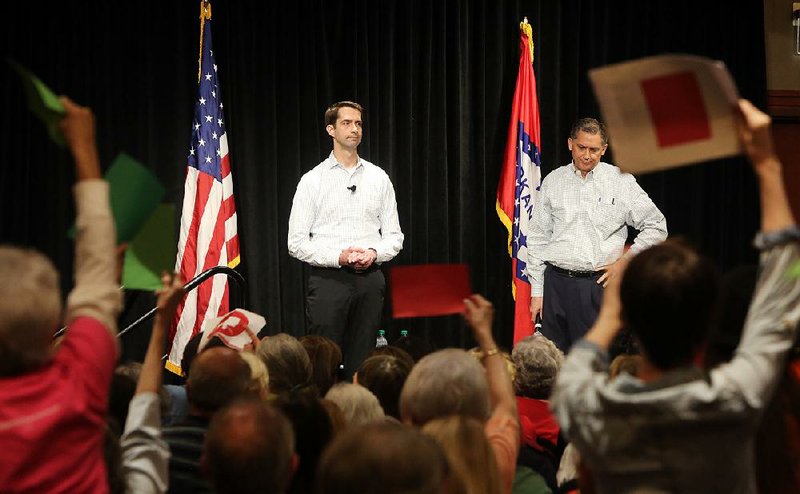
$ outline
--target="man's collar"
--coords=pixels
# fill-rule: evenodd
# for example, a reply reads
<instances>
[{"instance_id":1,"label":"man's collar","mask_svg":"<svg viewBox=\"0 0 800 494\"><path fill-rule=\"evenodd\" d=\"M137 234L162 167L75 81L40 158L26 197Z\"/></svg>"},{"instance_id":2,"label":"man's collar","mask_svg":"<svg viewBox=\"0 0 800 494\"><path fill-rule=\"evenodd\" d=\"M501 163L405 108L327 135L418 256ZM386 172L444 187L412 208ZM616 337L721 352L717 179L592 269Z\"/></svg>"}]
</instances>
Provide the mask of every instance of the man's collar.
<instances>
[{"instance_id":1,"label":"man's collar","mask_svg":"<svg viewBox=\"0 0 800 494\"><path fill-rule=\"evenodd\" d=\"M339 163L332 150L329 156L330 164L329 168L332 169L338 166L344 169L349 169L343 165L344 164ZM358 159L354 168L358 168L364 165L362 159L359 155Z\"/></svg>"}]
</instances>

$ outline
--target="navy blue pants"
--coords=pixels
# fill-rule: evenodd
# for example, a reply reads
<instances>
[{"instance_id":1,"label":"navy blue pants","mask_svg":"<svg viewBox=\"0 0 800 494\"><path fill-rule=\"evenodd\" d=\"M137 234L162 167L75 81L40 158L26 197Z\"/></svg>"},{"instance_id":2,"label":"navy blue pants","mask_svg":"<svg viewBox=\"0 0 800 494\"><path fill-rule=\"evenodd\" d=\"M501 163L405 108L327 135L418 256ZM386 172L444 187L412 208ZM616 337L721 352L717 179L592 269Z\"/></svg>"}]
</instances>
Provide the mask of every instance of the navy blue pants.
<instances>
[{"instance_id":1,"label":"navy blue pants","mask_svg":"<svg viewBox=\"0 0 800 494\"><path fill-rule=\"evenodd\" d=\"M551 266L547 266L544 272L544 281L542 319L542 333L551 340L566 354L574 343L581 339L596 320L602 299L603 289L597 281L601 274L588 277L572 277L555 271Z\"/></svg>"}]
</instances>

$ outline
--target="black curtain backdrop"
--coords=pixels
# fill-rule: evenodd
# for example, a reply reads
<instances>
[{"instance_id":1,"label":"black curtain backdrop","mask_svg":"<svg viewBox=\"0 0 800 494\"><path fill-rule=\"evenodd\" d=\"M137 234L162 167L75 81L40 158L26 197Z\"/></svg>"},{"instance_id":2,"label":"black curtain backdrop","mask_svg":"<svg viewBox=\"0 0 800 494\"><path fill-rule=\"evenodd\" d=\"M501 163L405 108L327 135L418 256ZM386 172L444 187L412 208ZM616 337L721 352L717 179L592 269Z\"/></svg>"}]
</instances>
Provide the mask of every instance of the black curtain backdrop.
<instances>
[{"instance_id":1,"label":"black curtain backdrop","mask_svg":"<svg viewBox=\"0 0 800 494\"><path fill-rule=\"evenodd\" d=\"M242 255L239 269L249 282L246 307L267 317L270 333L284 331L300 336L304 330L305 267L287 255L286 238L291 201L299 178L331 152L321 115L331 102L350 98L366 106L365 137L359 154L387 170L397 191L400 222L406 236L403 252L388 266L423 263L469 263L473 290L487 296L497 307L496 337L507 348L511 345L513 315L505 231L495 214L495 196L518 67L518 24L526 15L533 27L542 131L543 173L569 161L566 140L571 122L581 116L600 116L587 76L587 69L648 55L681 52L722 59L732 72L742 95L764 108L766 87L762 1L747 0L732 8L710 1L645 2L630 0L513 0L296 1L272 7L273 2L219 1L213 3L213 32L232 161ZM197 80L199 1L13 3L4 6L3 54L30 68L56 91L94 108L100 151L105 166L123 149L152 169L168 188L167 199L180 206ZM42 126L26 110L18 80L3 63L0 88L5 101L0 138L4 161L0 171L0 242L35 247L50 256L62 272L65 291L71 284L72 245L65 234L75 215L70 190L73 177L68 153L49 142ZM749 242L757 227L758 206L753 174L742 158L736 158L640 177L639 181L667 217L670 234L685 236L718 261L721 269L756 260ZM436 347L474 344L458 316L392 321L387 304L386 328L391 341L403 328L429 339ZM607 161L613 162L613 136Z\"/></svg>"}]
</instances>

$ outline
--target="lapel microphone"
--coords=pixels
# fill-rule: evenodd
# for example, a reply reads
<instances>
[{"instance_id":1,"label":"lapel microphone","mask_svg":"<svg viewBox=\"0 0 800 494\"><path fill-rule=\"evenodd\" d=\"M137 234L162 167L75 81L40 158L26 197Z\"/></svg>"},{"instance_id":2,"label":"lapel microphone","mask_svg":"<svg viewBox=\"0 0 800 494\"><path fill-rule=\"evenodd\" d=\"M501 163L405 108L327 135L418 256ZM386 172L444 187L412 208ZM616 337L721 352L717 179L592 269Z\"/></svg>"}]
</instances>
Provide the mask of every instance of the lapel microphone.
<instances>
[{"instance_id":1,"label":"lapel microphone","mask_svg":"<svg viewBox=\"0 0 800 494\"><path fill-rule=\"evenodd\" d=\"M346 188L352 193L354 193L356 190L356 186L355 184L347 187Z\"/></svg>"}]
</instances>

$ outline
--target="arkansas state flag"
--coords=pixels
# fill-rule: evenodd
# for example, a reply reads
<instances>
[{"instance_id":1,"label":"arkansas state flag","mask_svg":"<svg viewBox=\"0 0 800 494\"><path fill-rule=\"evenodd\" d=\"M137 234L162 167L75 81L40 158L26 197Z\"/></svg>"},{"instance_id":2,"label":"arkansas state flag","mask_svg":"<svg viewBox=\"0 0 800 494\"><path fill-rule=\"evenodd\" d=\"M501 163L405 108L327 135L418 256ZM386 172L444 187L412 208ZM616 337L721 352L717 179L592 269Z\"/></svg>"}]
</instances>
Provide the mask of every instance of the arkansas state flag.
<instances>
[{"instance_id":1,"label":"arkansas state flag","mask_svg":"<svg viewBox=\"0 0 800 494\"><path fill-rule=\"evenodd\" d=\"M520 25L520 62L503 165L498 186L496 208L498 216L509 231L508 249L512 262L512 291L515 300L514 343L533 333L533 322L530 315L531 287L526 271L527 259L527 238L531 217L541 181L540 160L540 130L536 83L532 65L533 55L532 29L526 18Z\"/></svg>"}]
</instances>

